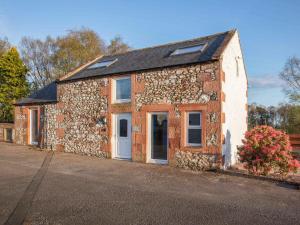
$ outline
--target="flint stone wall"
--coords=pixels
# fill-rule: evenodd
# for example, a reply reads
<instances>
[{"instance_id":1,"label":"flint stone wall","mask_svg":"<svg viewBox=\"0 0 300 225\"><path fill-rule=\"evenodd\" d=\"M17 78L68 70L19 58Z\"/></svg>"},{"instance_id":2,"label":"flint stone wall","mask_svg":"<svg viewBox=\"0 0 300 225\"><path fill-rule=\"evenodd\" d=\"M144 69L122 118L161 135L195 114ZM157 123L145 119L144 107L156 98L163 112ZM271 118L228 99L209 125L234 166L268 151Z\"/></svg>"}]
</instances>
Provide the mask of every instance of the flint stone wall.
<instances>
[{"instance_id":1,"label":"flint stone wall","mask_svg":"<svg viewBox=\"0 0 300 225\"><path fill-rule=\"evenodd\" d=\"M171 151L175 152L175 161L176 166L187 169L200 170L209 169L216 166L217 160L217 156L216 152L220 152L219 142L221 133L219 123L221 122L220 117L220 100L218 97L220 93L219 85L219 62L197 65L193 65L176 68L166 68L161 70L144 72L136 74L136 81L138 85L142 83L143 89L135 94L135 108L136 112L142 111L144 105L166 104L170 104L174 105L175 118L180 120L181 116L178 106L181 104L203 104L207 105L206 132L206 146L203 146L204 152L193 153L193 150L184 150L179 148L175 149L171 149ZM173 139L180 139L180 134Z\"/></svg>"},{"instance_id":2,"label":"flint stone wall","mask_svg":"<svg viewBox=\"0 0 300 225\"><path fill-rule=\"evenodd\" d=\"M57 112L56 104L49 104L41 106L40 112L41 110L40 117L40 124L43 124L41 132L42 138L43 138L41 147L46 149L55 150L56 142L57 138L56 137L56 132L57 124L56 120Z\"/></svg>"},{"instance_id":3,"label":"flint stone wall","mask_svg":"<svg viewBox=\"0 0 300 225\"><path fill-rule=\"evenodd\" d=\"M144 107L142 106L162 104L174 105L175 122L180 126L181 116L178 107L181 104L207 104L206 134L206 144L205 149L213 154L207 154L207 152L194 153L185 151L172 145L172 159L175 160L178 167L201 170L213 166L216 161L215 153L219 150L218 141L220 138L219 128L220 118L220 109L214 106L219 105L218 95L220 91L216 85L218 84L219 64L217 62L200 65L194 65L136 73L132 77L134 83L132 93L132 102L129 106L137 117ZM54 145L63 147L62 151L102 157L109 157L111 149L108 148L110 127L109 114L113 108L110 101L110 94L111 79L103 78L92 78L94 79L83 80L58 84L58 102L55 109L49 106L45 107L45 123L48 128L46 146ZM180 139L180 133L176 133L173 139ZM57 116L63 119L57 123ZM137 143L133 142L133 145L137 144L142 145L142 143ZM141 129L134 133L141 133ZM171 141L175 146L177 142ZM56 133L51 128L55 127ZM107 124L102 121L108 121ZM137 126L141 124L132 124ZM138 150L142 153L142 149Z\"/></svg>"},{"instance_id":4,"label":"flint stone wall","mask_svg":"<svg viewBox=\"0 0 300 225\"><path fill-rule=\"evenodd\" d=\"M97 122L100 116L107 112L108 100L107 96L101 96L100 93L102 87L106 85L103 79L93 79L91 80L86 80L67 83L59 84L58 88L59 104L61 105L58 109L58 114L63 116L63 121L58 125L60 129L63 129L64 133L63 137L57 139L57 144L64 146L64 151L101 157L107 157L107 152L103 151L102 146L108 142L108 138L107 134L100 134L100 129L97 125Z\"/></svg>"},{"instance_id":5,"label":"flint stone wall","mask_svg":"<svg viewBox=\"0 0 300 225\"><path fill-rule=\"evenodd\" d=\"M175 154L176 162L176 166L180 168L195 170L205 170L215 168L217 165L217 156L208 154L198 153L187 152L178 150Z\"/></svg>"},{"instance_id":6,"label":"flint stone wall","mask_svg":"<svg viewBox=\"0 0 300 225\"><path fill-rule=\"evenodd\" d=\"M144 91L136 94L135 96L136 106L136 111L140 111L141 107L148 104L177 104L200 103L207 103L211 100L217 100L216 93L215 91L204 92L204 82L211 80L214 81L216 77L217 64L212 63L205 65L194 65L181 68L167 68L157 71L138 73L136 81L139 83L144 81Z\"/></svg>"}]
</instances>

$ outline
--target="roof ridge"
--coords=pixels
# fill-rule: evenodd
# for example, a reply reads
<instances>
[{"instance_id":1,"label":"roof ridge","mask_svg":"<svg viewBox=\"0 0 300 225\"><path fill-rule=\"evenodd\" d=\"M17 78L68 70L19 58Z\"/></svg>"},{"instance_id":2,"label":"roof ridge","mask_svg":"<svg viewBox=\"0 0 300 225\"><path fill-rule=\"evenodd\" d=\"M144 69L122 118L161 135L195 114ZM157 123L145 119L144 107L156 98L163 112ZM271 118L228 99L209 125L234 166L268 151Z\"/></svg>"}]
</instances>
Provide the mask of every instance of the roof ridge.
<instances>
[{"instance_id":1,"label":"roof ridge","mask_svg":"<svg viewBox=\"0 0 300 225\"><path fill-rule=\"evenodd\" d=\"M171 45L172 45L184 42L195 41L199 39L205 39L214 37L220 35L233 32L237 30L236 29L232 29L227 31L226 31L204 36L201 36L196 38L184 40L171 42L165 44L161 44L148 47L141 48L129 50L125 52L121 53L110 54L106 55L104 53L103 57L107 57L114 56L123 55L132 52L145 50L155 48Z\"/></svg>"}]
</instances>

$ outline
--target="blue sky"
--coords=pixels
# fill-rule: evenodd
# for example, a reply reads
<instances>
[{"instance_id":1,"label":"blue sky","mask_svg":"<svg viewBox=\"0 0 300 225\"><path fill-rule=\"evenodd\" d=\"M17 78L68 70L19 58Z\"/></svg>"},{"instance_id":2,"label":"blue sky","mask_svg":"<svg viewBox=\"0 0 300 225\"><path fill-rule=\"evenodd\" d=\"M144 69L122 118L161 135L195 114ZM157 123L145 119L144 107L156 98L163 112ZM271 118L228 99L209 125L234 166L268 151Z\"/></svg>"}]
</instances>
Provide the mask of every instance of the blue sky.
<instances>
[{"instance_id":1,"label":"blue sky","mask_svg":"<svg viewBox=\"0 0 300 225\"><path fill-rule=\"evenodd\" d=\"M12 43L17 45L23 36L29 36L37 38L44 38L48 35L55 36L64 34L67 30L84 26L95 30L104 40L108 41L116 35L121 35L126 42L134 48L138 48L207 35L235 28L239 29L249 81L249 101L267 105L275 105L285 100L281 90L283 84L278 78L278 74L282 69L287 58L295 55L300 57L300 45L299 41L300 33L300 1L284 0L267 1L263 0L239 1L224 0L198 1L170 1L166 0L136 1L131 0L95 1L90 0L80 1L66 1L62 0L40 1L29 0L25 1L0 0L0 36L7 36Z\"/></svg>"}]
</instances>

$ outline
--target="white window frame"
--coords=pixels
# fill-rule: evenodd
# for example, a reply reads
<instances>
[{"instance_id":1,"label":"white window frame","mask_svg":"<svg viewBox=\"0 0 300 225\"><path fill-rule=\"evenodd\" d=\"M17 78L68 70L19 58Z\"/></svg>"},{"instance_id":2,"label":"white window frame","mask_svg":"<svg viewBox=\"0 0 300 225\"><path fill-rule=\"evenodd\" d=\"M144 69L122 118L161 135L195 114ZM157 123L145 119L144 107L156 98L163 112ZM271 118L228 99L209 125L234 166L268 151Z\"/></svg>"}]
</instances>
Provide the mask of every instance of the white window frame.
<instances>
[{"instance_id":1,"label":"white window frame","mask_svg":"<svg viewBox=\"0 0 300 225\"><path fill-rule=\"evenodd\" d=\"M202 127L202 112L200 111L189 111L191 112L186 112L186 141L185 141L187 146L197 147L201 147L203 142L202 137L203 128ZM189 143L189 139L188 134L189 129L200 129L201 131L201 143L199 144L193 143ZM189 125L189 115L192 114L200 114L200 125Z\"/></svg>"},{"instance_id":2,"label":"white window frame","mask_svg":"<svg viewBox=\"0 0 300 225\"><path fill-rule=\"evenodd\" d=\"M126 103L131 102L132 90L132 86L131 84L130 91L130 98L128 99L116 99L116 84L118 80L122 80L129 79L131 83L131 76L125 76L127 77L123 77L115 78L113 80L113 89L112 87L113 94L112 92L113 98L113 103Z\"/></svg>"}]
</instances>

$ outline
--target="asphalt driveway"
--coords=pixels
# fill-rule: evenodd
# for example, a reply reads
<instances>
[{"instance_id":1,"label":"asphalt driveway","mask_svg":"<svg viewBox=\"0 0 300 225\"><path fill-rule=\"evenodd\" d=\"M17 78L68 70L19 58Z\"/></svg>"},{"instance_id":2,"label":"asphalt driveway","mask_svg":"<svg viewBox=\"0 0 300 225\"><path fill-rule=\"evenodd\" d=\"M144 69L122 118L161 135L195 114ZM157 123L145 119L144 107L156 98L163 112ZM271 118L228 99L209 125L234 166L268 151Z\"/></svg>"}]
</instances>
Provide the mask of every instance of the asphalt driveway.
<instances>
[{"instance_id":1,"label":"asphalt driveway","mask_svg":"<svg viewBox=\"0 0 300 225\"><path fill-rule=\"evenodd\" d=\"M284 186L268 182L211 173L190 172L169 167L113 160L103 160L96 158L64 153L49 153L41 151L32 150L27 147L0 143L0 224L89 224L164 224L215 224L289 224L293 225L300 224L300 191L288 186Z\"/></svg>"}]
</instances>

